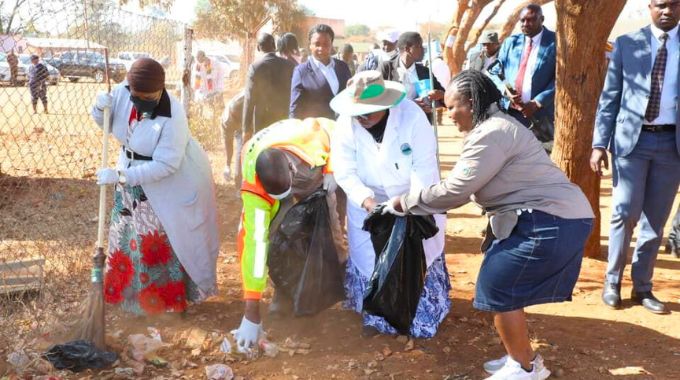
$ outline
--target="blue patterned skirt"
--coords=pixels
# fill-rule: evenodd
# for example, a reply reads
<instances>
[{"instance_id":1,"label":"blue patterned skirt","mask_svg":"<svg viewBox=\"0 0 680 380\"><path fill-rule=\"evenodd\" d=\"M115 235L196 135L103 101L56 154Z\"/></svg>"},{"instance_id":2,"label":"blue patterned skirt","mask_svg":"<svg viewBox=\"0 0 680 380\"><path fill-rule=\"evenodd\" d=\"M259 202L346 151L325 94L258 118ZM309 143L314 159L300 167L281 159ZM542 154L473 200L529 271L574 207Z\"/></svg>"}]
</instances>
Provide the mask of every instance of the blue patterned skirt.
<instances>
[{"instance_id":1,"label":"blue patterned skirt","mask_svg":"<svg viewBox=\"0 0 680 380\"><path fill-rule=\"evenodd\" d=\"M420 338L432 338L436 333L438 327L450 310L451 302L448 296L451 286L444 256L444 255L434 260L426 272L425 283L417 308L416 315L411 325L410 332L413 337ZM353 264L350 257L348 261L344 287L348 299L342 304L346 308L362 314L363 298L370 279L363 276ZM398 334L397 330L381 317L363 313L363 324L374 328L384 334Z\"/></svg>"}]
</instances>

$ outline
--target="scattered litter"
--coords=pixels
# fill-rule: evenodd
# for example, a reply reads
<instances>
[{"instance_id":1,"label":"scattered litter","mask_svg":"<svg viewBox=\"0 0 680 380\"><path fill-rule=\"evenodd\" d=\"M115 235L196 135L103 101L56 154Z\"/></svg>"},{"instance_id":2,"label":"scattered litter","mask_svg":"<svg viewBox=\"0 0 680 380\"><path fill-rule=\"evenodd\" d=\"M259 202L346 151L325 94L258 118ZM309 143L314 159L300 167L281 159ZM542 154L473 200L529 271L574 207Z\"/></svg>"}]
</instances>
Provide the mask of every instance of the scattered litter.
<instances>
[{"instance_id":1,"label":"scattered litter","mask_svg":"<svg viewBox=\"0 0 680 380\"><path fill-rule=\"evenodd\" d=\"M11 353L7 356L7 362L19 372L22 372L25 367L29 364L30 360L26 353L22 350L18 350Z\"/></svg>"},{"instance_id":2,"label":"scattered litter","mask_svg":"<svg viewBox=\"0 0 680 380\"><path fill-rule=\"evenodd\" d=\"M127 377L131 378L135 375L135 371L131 368L122 368L118 367L120 368L115 368L114 372L116 376L123 377Z\"/></svg>"},{"instance_id":3,"label":"scattered litter","mask_svg":"<svg viewBox=\"0 0 680 380\"><path fill-rule=\"evenodd\" d=\"M208 334L205 330L195 327L190 329L187 335L186 344L185 342L186 347L192 349L201 348Z\"/></svg>"},{"instance_id":4,"label":"scattered litter","mask_svg":"<svg viewBox=\"0 0 680 380\"><path fill-rule=\"evenodd\" d=\"M213 364L215 365L206 366L205 370L208 380L232 380L234 377L233 370L229 366L222 364Z\"/></svg>"},{"instance_id":5,"label":"scattered litter","mask_svg":"<svg viewBox=\"0 0 680 380\"><path fill-rule=\"evenodd\" d=\"M228 354L232 352L232 346L229 340L225 337L222 342L220 346L220 350L222 353L226 353Z\"/></svg>"},{"instance_id":6,"label":"scattered litter","mask_svg":"<svg viewBox=\"0 0 680 380\"><path fill-rule=\"evenodd\" d=\"M169 346L168 344L163 343L160 337L156 338L149 337L142 334L133 334L128 337L128 343L132 346L131 353L134 360L142 362L146 359L147 355L149 355L161 348Z\"/></svg>"},{"instance_id":7,"label":"scattered litter","mask_svg":"<svg viewBox=\"0 0 680 380\"><path fill-rule=\"evenodd\" d=\"M268 341L264 339L259 342L260 351L261 350L263 354L263 355L274 358L275 357L279 354L279 349L277 345L274 343Z\"/></svg>"}]
</instances>

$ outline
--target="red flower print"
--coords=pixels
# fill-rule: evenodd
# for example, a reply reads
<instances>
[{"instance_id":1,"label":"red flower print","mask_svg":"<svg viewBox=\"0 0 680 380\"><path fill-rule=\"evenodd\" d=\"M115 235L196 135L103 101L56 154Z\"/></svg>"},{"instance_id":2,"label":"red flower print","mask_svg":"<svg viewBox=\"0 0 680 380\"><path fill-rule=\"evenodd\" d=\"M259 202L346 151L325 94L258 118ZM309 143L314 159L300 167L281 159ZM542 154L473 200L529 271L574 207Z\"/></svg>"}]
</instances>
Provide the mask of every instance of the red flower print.
<instances>
[{"instance_id":1,"label":"red flower print","mask_svg":"<svg viewBox=\"0 0 680 380\"><path fill-rule=\"evenodd\" d=\"M121 290L130 285L134 272L133 264L130 258L121 250L115 250L109 258L109 269L105 276L111 279L110 280L119 284Z\"/></svg>"},{"instance_id":2,"label":"red flower print","mask_svg":"<svg viewBox=\"0 0 680 380\"><path fill-rule=\"evenodd\" d=\"M186 288L185 283L181 281L175 282L169 282L164 286L160 288L160 295L163 299L165 303L167 309L177 312L185 311L187 305L186 298Z\"/></svg>"},{"instance_id":3,"label":"red flower print","mask_svg":"<svg viewBox=\"0 0 680 380\"><path fill-rule=\"evenodd\" d=\"M160 294L158 287L154 283L148 287L142 290L139 294L139 303L141 308L148 314L160 314L166 310L166 306L164 301Z\"/></svg>"},{"instance_id":4,"label":"red flower print","mask_svg":"<svg viewBox=\"0 0 680 380\"><path fill-rule=\"evenodd\" d=\"M137 248L137 243L136 239L131 239L129 243L129 248L131 251L135 251Z\"/></svg>"},{"instance_id":5,"label":"red flower print","mask_svg":"<svg viewBox=\"0 0 680 380\"><path fill-rule=\"evenodd\" d=\"M120 282L118 276L113 275L109 275L110 272L105 275L104 282L104 294L105 302L109 304L117 304L123 301L123 297L122 293L123 287Z\"/></svg>"},{"instance_id":6,"label":"red flower print","mask_svg":"<svg viewBox=\"0 0 680 380\"><path fill-rule=\"evenodd\" d=\"M154 232L142 236L141 247L141 252L142 256L141 261L148 266L153 266L161 264L166 264L171 258L171 249L166 235L164 234L160 235L158 231L152 231Z\"/></svg>"},{"instance_id":7,"label":"red flower print","mask_svg":"<svg viewBox=\"0 0 680 380\"><path fill-rule=\"evenodd\" d=\"M144 272L143 272L141 273L140 274L140 280L142 284L147 284L149 281L150 277L148 273Z\"/></svg>"}]
</instances>

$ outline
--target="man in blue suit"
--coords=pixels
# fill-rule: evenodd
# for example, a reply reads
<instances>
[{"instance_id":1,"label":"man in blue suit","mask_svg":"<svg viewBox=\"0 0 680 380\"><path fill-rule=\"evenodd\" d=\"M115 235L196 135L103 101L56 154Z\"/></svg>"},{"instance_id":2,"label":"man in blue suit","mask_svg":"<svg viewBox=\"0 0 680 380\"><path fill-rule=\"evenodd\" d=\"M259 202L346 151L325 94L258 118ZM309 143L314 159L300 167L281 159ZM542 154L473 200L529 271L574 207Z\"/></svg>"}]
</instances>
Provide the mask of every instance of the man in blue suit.
<instances>
[{"instance_id":1,"label":"man in blue suit","mask_svg":"<svg viewBox=\"0 0 680 380\"><path fill-rule=\"evenodd\" d=\"M632 299L652 312L661 314L669 312L664 304L652 295L652 276L664 226L668 218L680 183L680 137L678 105L678 96L680 92L680 42L678 34L678 22L680 18L680 0L651 0L649 6L653 24L635 32L617 38L598 107L590 161L591 169L601 175L603 167L608 169L606 147L612 153L612 179L613 183L611 227L609 239L608 265L602 297L604 304L617 310L621 305L621 281L634 228L640 224L636 247L633 254L631 275L633 283Z\"/></svg>"},{"instance_id":2,"label":"man in blue suit","mask_svg":"<svg viewBox=\"0 0 680 380\"><path fill-rule=\"evenodd\" d=\"M527 127L531 124L531 119L538 120L547 118L551 127L554 122L554 103L556 59L556 38L554 33L543 26L544 17L540 5L530 4L523 9L520 15L520 20L522 33L510 36L502 44L498 54L498 60L500 64L490 69L492 77L501 91L505 96L503 104L510 114ZM493 77L499 76L503 81Z\"/></svg>"},{"instance_id":3,"label":"man in blue suit","mask_svg":"<svg viewBox=\"0 0 680 380\"><path fill-rule=\"evenodd\" d=\"M330 100L345 88L347 82L352 76L346 63L331 56L332 45L334 38L334 33L330 25L320 24L313 27L309 33L309 46L311 54L308 60L295 68L292 78L289 114L291 118L303 119L307 117L321 117L336 119L336 114L330 107Z\"/></svg>"}]
</instances>

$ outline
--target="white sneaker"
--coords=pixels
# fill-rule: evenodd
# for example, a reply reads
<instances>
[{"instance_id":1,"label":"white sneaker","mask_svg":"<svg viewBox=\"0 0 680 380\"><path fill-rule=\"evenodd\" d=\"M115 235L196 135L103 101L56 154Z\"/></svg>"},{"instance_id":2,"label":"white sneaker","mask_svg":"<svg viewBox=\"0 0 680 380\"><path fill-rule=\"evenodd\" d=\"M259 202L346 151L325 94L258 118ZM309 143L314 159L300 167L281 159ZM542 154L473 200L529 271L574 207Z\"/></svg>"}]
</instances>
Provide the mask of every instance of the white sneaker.
<instances>
[{"instance_id":1,"label":"white sneaker","mask_svg":"<svg viewBox=\"0 0 680 380\"><path fill-rule=\"evenodd\" d=\"M501 358L488 361L483 364L483 367L486 372L490 374L493 374L500 370L505 364L509 356L507 354L502 357Z\"/></svg>"},{"instance_id":2,"label":"white sneaker","mask_svg":"<svg viewBox=\"0 0 680 380\"><path fill-rule=\"evenodd\" d=\"M490 377L486 380L543 380L549 377L551 373L544 365L542 357L538 354L532 362L532 371L528 372L523 369L519 363L510 357L506 355L506 361L504 366Z\"/></svg>"},{"instance_id":3,"label":"white sneaker","mask_svg":"<svg viewBox=\"0 0 680 380\"><path fill-rule=\"evenodd\" d=\"M223 176L226 182L230 182L231 180L231 171L229 166L225 166L224 170L223 171Z\"/></svg>"}]
</instances>

